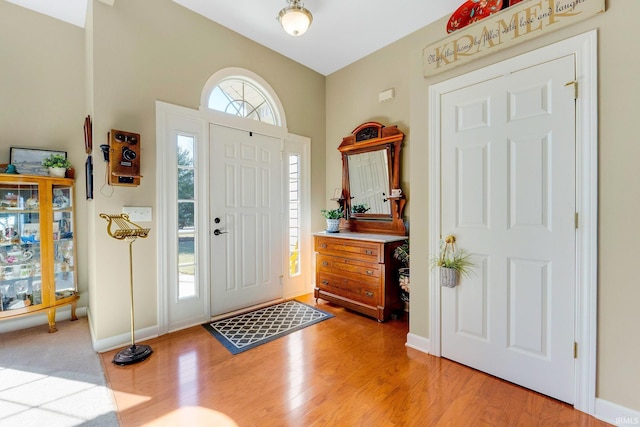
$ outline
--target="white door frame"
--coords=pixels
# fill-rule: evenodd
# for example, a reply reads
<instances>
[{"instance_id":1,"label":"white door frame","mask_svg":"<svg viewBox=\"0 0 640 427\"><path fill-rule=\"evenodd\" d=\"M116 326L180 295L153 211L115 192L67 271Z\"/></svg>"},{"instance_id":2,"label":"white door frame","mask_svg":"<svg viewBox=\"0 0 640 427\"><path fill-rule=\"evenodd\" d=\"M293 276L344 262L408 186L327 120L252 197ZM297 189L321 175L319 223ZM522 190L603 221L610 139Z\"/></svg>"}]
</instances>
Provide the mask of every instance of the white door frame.
<instances>
[{"instance_id":1,"label":"white door frame","mask_svg":"<svg viewBox=\"0 0 640 427\"><path fill-rule=\"evenodd\" d=\"M590 414L595 414L596 382L597 306L597 215L598 163L597 140L598 133L597 100L597 30L571 38L434 85L429 88L429 237L429 258L438 253L438 241L441 231L441 197L440 108L441 96L445 93L502 75L513 67L522 68L571 54L575 56L579 95L576 101L576 209L579 216L579 225L576 235L576 327L575 334L578 350L575 368L575 408ZM441 332L440 287L436 282L436 271L431 271L429 278L430 353L441 357Z\"/></svg>"},{"instance_id":2,"label":"white door frame","mask_svg":"<svg viewBox=\"0 0 640 427\"><path fill-rule=\"evenodd\" d=\"M169 139L174 132L179 121L191 123L191 132L197 136L196 159L196 166L198 170L197 197L199 201L196 215L198 228L208 229L208 225L199 218L207 219L208 215L207 199L207 187L200 183L208 181L208 145L206 123L200 115L198 111L183 107L162 102L156 100L156 189L157 259L156 263L158 283L157 293L158 321L158 335L164 334L205 322L209 317L209 287L205 285L205 279L209 276L208 265L209 250L208 239L197 239L198 245L197 251L199 255L196 261L199 269L196 275L197 292L196 299L201 302L200 311L193 310L192 316L180 322L172 321L170 314L170 305L178 303L172 296L171 287L176 285L177 275L176 265L171 260L177 261L175 252L170 255L169 250L176 247L177 241L165 231L175 227L175 199L176 189L177 168L167 151L175 148Z\"/></svg>"},{"instance_id":3,"label":"white door frame","mask_svg":"<svg viewBox=\"0 0 640 427\"><path fill-rule=\"evenodd\" d=\"M156 200L158 237L157 242L157 266L158 288L157 302L158 334L162 335L173 331L200 324L210 319L210 289L208 282L199 284L201 291L198 297L203 299L202 312L193 314L191 318L179 324L171 324L169 309L172 302L170 295L170 287L175 285L169 261L175 258L175 254L169 254L168 238L164 232L169 225L169 210L174 208L174 199L169 196L168 191L175 188L176 172L170 173L176 168L173 164L167 165L167 134L168 122L177 117L200 124L198 139L201 143L198 152L198 194L201 200L207 200L209 192L209 123L254 132L282 139L283 155L293 152L302 156L302 189L305 193L301 202L302 222L300 251L301 265L305 270L304 283L308 283L307 288L300 288L300 278L290 279L288 275L283 276L283 297L288 298L310 292L312 288L311 277L312 266L310 227L310 138L289 133L287 127L283 107L272 88L256 74L244 69L236 68L227 68L216 73L207 81L201 95L201 105L199 110L178 106L156 100ZM282 126L275 126L209 109L206 105L209 93L223 77L238 75L256 82L259 86L268 91L268 97L275 107ZM200 239L198 263L199 267L199 281L205 282L209 275L210 243L208 239ZM200 203L197 214L202 233L209 237L212 230L208 203ZM283 238L288 239L288 221L283 217L282 226ZM283 197L283 208L289 204ZM287 266L283 263L283 271L287 271ZM282 184L288 186L288 181Z\"/></svg>"}]
</instances>

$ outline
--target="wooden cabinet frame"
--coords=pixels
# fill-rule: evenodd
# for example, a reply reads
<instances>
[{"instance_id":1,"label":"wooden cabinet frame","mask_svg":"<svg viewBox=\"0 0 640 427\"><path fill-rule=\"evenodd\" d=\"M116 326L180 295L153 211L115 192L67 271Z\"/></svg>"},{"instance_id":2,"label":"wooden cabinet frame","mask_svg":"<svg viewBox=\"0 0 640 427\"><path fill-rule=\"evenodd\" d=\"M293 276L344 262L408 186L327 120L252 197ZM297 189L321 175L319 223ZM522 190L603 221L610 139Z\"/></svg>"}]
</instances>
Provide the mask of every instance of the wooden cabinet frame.
<instances>
[{"instance_id":1,"label":"wooden cabinet frame","mask_svg":"<svg viewBox=\"0 0 640 427\"><path fill-rule=\"evenodd\" d=\"M71 305L71 319L77 321L76 307L79 296L77 290L76 257L74 203L74 179L10 174L0 174L0 222L6 234L0 241L0 320L11 319L27 315L46 312L49 326L49 332L56 332L55 318L56 310L60 306ZM31 237L28 233L36 233L38 237ZM26 286L24 293L17 291ZM56 289L56 279L61 286ZM25 283L17 285L18 280ZM27 232L27 225L32 227ZM40 256L32 259L35 254ZM7 233L7 228L12 229Z\"/></svg>"}]
</instances>

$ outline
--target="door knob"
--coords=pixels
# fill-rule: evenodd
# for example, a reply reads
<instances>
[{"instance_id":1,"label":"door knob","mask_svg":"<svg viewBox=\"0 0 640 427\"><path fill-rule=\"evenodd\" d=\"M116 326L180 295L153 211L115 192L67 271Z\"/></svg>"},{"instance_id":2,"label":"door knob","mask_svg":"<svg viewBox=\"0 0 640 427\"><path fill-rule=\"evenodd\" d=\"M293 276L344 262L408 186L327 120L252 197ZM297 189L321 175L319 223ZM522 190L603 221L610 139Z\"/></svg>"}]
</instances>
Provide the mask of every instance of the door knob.
<instances>
[{"instance_id":1,"label":"door knob","mask_svg":"<svg viewBox=\"0 0 640 427\"><path fill-rule=\"evenodd\" d=\"M214 231L214 235L218 236L219 235L223 234L227 234L229 233L225 231L221 231L220 229L215 229Z\"/></svg>"}]
</instances>

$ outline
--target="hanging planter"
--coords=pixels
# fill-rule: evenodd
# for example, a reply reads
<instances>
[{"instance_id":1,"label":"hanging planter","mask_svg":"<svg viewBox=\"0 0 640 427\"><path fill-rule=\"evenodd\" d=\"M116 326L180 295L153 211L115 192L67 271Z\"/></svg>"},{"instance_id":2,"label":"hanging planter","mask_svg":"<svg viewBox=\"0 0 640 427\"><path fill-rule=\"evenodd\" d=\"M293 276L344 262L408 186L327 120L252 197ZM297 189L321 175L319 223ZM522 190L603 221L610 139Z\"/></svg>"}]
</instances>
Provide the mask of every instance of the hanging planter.
<instances>
[{"instance_id":1,"label":"hanging planter","mask_svg":"<svg viewBox=\"0 0 640 427\"><path fill-rule=\"evenodd\" d=\"M443 267L439 267L440 279L440 285L444 287L454 288L458 283L459 276L459 272L453 268Z\"/></svg>"},{"instance_id":2,"label":"hanging planter","mask_svg":"<svg viewBox=\"0 0 640 427\"><path fill-rule=\"evenodd\" d=\"M452 288L458 286L460 275L468 275L473 264L469 259L469 255L462 250L456 250L455 245L456 238L452 235L448 235L440 245L440 252L438 256L433 258L431 262L433 268L439 268L440 286Z\"/></svg>"}]
</instances>

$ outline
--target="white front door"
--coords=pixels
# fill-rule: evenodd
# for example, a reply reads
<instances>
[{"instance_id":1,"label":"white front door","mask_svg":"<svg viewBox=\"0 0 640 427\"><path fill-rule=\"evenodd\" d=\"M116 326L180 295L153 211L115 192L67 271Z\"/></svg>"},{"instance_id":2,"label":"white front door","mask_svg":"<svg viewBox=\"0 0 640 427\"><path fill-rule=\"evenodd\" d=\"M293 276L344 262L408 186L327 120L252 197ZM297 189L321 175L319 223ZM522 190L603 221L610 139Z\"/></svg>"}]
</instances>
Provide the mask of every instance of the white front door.
<instances>
[{"instance_id":1,"label":"white front door","mask_svg":"<svg viewBox=\"0 0 640 427\"><path fill-rule=\"evenodd\" d=\"M558 399L574 403L575 235L575 112L574 87L565 85L575 79L573 55L561 58L444 94L442 99L441 168L441 235L455 234L457 246L471 253L475 266L471 276L463 278L457 288L441 288L441 348L443 356Z\"/></svg>"},{"instance_id":2,"label":"white front door","mask_svg":"<svg viewBox=\"0 0 640 427\"><path fill-rule=\"evenodd\" d=\"M282 297L282 233L282 194L281 139L211 124L210 128L211 178L210 186L211 246L211 316L218 315Z\"/></svg>"}]
</instances>

